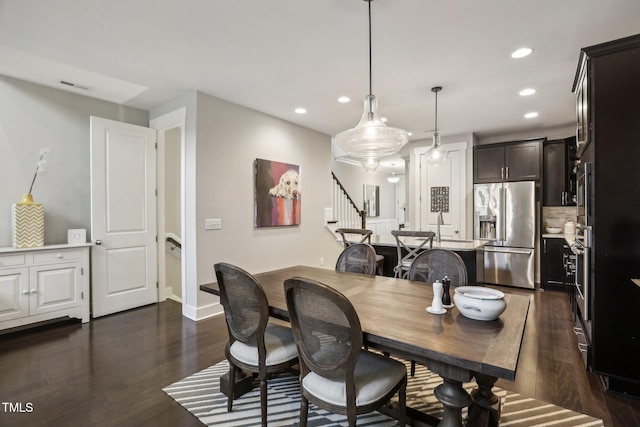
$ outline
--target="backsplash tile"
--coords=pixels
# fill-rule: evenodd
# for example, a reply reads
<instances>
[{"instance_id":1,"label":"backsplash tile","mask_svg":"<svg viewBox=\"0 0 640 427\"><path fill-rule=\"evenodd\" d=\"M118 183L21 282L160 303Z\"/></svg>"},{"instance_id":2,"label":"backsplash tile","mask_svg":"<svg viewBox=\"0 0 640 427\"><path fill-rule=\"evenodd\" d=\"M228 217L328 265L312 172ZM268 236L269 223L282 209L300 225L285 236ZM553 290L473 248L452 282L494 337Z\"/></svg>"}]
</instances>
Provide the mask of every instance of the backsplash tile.
<instances>
[{"instance_id":1,"label":"backsplash tile","mask_svg":"<svg viewBox=\"0 0 640 427\"><path fill-rule=\"evenodd\" d=\"M542 217L543 219L543 225L556 226L562 227L567 221L571 221L575 222L577 213L575 205L568 207L543 207Z\"/></svg>"}]
</instances>

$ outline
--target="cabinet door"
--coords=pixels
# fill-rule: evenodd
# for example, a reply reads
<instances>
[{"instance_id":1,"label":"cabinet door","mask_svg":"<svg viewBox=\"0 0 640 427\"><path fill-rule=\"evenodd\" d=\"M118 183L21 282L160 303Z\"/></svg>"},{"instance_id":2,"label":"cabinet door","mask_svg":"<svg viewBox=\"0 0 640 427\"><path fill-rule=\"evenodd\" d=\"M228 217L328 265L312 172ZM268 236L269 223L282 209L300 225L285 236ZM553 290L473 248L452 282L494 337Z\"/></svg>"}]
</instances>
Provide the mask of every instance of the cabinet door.
<instances>
[{"instance_id":1,"label":"cabinet door","mask_svg":"<svg viewBox=\"0 0 640 427\"><path fill-rule=\"evenodd\" d=\"M505 145L505 180L510 181L535 180L540 179L540 164L541 160L540 151L540 141L532 142Z\"/></svg>"},{"instance_id":2,"label":"cabinet door","mask_svg":"<svg viewBox=\"0 0 640 427\"><path fill-rule=\"evenodd\" d=\"M0 269L0 321L4 321L29 316L29 297L28 282L29 276L27 268Z\"/></svg>"},{"instance_id":3,"label":"cabinet door","mask_svg":"<svg viewBox=\"0 0 640 427\"><path fill-rule=\"evenodd\" d=\"M543 206L564 206L567 192L566 172L567 162L567 155L566 145L564 140L552 141L545 144L543 148Z\"/></svg>"},{"instance_id":4,"label":"cabinet door","mask_svg":"<svg viewBox=\"0 0 640 427\"><path fill-rule=\"evenodd\" d=\"M563 256L564 252L564 239L560 238L543 238L543 250L541 266L542 286L545 289L565 289L566 273L564 265L564 260Z\"/></svg>"},{"instance_id":5,"label":"cabinet door","mask_svg":"<svg viewBox=\"0 0 640 427\"><path fill-rule=\"evenodd\" d=\"M480 147L474 147L474 183L482 183L501 182L504 178L504 172L505 150L504 146L494 146Z\"/></svg>"},{"instance_id":6,"label":"cabinet door","mask_svg":"<svg viewBox=\"0 0 640 427\"><path fill-rule=\"evenodd\" d=\"M45 313L77 307L82 304L81 285L81 263L62 263L64 264L30 267L30 281L31 285L30 294L30 315Z\"/></svg>"}]
</instances>

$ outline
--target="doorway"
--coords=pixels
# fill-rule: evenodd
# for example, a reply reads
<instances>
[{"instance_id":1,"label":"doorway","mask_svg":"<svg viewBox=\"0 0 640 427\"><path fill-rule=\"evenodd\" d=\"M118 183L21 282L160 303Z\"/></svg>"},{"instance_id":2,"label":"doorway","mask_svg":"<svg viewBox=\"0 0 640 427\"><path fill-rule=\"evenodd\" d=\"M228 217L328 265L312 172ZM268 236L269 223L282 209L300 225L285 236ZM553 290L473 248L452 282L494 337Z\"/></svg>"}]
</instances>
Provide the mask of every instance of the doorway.
<instances>
[{"instance_id":1,"label":"doorway","mask_svg":"<svg viewBox=\"0 0 640 427\"><path fill-rule=\"evenodd\" d=\"M157 184L158 192L158 272L159 302L169 298L182 304L185 293L185 276L182 258L182 247L184 232L183 192L184 184L184 166L185 112L183 108L172 113L157 118L150 121L150 126L158 131L158 148L157 152L158 162Z\"/></svg>"},{"instance_id":2,"label":"doorway","mask_svg":"<svg viewBox=\"0 0 640 427\"><path fill-rule=\"evenodd\" d=\"M415 187L416 191L415 216L417 229L424 231L428 230L435 231L437 227L438 216L441 210L443 222L441 229L442 239L466 239L466 150L467 144L464 142L443 145L447 151L447 160L443 165L436 167L430 166L426 158L426 153L430 147L424 147L416 148L414 152L414 164L418 165L415 177L417 181Z\"/></svg>"}]
</instances>

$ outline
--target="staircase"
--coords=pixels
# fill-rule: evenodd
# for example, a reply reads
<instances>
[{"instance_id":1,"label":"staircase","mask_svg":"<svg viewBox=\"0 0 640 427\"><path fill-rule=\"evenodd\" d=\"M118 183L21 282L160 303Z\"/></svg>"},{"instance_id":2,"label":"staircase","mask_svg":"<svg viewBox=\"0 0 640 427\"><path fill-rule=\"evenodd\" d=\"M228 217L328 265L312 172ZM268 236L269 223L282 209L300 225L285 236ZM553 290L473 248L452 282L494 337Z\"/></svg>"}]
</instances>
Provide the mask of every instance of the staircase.
<instances>
[{"instance_id":1,"label":"staircase","mask_svg":"<svg viewBox=\"0 0 640 427\"><path fill-rule=\"evenodd\" d=\"M366 229L366 215L365 211L359 209L357 205L349 195L335 174L332 171L333 185L333 220L328 222L328 226L334 231L338 228L357 228Z\"/></svg>"}]
</instances>

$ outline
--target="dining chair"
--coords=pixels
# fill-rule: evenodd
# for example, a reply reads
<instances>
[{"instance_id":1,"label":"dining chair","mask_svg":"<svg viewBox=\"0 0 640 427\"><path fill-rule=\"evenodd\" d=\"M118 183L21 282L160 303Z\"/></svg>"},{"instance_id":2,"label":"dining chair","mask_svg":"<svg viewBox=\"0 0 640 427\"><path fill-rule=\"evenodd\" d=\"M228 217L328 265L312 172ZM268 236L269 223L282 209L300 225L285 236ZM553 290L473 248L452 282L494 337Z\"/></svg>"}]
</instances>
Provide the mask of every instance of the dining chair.
<instances>
[{"instance_id":1,"label":"dining chair","mask_svg":"<svg viewBox=\"0 0 640 427\"><path fill-rule=\"evenodd\" d=\"M336 233L340 234L345 249L353 244L360 243L366 243L371 244L371 238L373 231L368 229L346 228L336 228ZM384 256L376 253L377 275L384 275Z\"/></svg>"},{"instance_id":2,"label":"dining chair","mask_svg":"<svg viewBox=\"0 0 640 427\"><path fill-rule=\"evenodd\" d=\"M434 249L428 249L419 254L413 261L409 269L407 277L409 280L433 283L437 280L441 280L446 276L450 279L452 286L468 286L468 280L467 271L463 260L457 253L444 249L436 248ZM410 373L412 377L415 375L415 361L411 361Z\"/></svg>"},{"instance_id":3,"label":"dining chair","mask_svg":"<svg viewBox=\"0 0 640 427\"><path fill-rule=\"evenodd\" d=\"M299 361L297 351L291 328L269 322L268 301L260 284L251 274L236 266L226 263L218 263L214 266L228 330L229 338L225 351L230 367L229 373L227 411L231 413L234 397L234 382L237 368L259 375L260 388L262 426L267 426L267 379L270 374L285 371Z\"/></svg>"},{"instance_id":4,"label":"dining chair","mask_svg":"<svg viewBox=\"0 0 640 427\"><path fill-rule=\"evenodd\" d=\"M309 402L328 411L347 416L349 426L356 426L357 415L373 411L384 405L397 393L399 398L398 413L400 427L405 425L407 375L405 365L399 361L362 349L363 335L358 315L349 300L337 290L314 280L295 277L284 281L285 295L292 328L299 354L301 402L300 413L300 427L306 427Z\"/></svg>"},{"instance_id":5,"label":"dining chair","mask_svg":"<svg viewBox=\"0 0 640 427\"><path fill-rule=\"evenodd\" d=\"M446 276L451 280L451 286L468 286L468 278L466 266L459 254L449 250L437 248L433 249L428 249L419 254L413 261L406 277L410 280L432 283L442 279Z\"/></svg>"},{"instance_id":6,"label":"dining chair","mask_svg":"<svg viewBox=\"0 0 640 427\"><path fill-rule=\"evenodd\" d=\"M336 271L357 273L369 275L375 275L377 267L376 262L376 254L374 248L365 243L357 243L349 246L342 251L337 260L335 269Z\"/></svg>"},{"instance_id":7,"label":"dining chair","mask_svg":"<svg viewBox=\"0 0 640 427\"><path fill-rule=\"evenodd\" d=\"M425 246L429 245L429 248L432 248L435 233L431 231L392 230L391 233L395 238L397 246L397 264L394 268L395 278L406 278L410 267L413 261L421 252L425 250Z\"/></svg>"}]
</instances>

